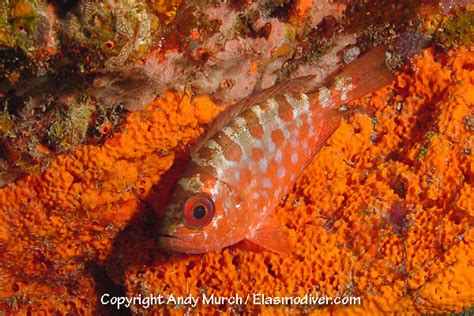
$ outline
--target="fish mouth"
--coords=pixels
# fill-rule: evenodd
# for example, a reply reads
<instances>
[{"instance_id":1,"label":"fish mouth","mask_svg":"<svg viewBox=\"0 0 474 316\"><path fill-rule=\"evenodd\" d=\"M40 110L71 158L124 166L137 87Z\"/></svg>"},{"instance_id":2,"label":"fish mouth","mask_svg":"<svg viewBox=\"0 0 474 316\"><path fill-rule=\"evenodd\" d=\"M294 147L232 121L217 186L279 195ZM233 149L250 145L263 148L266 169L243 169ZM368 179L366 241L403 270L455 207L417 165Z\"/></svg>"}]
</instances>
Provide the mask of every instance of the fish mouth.
<instances>
[{"instance_id":1,"label":"fish mouth","mask_svg":"<svg viewBox=\"0 0 474 316\"><path fill-rule=\"evenodd\" d=\"M191 248L191 242L185 239L181 238L180 237L168 234L163 234L163 233L158 236L158 241L160 246L166 249L173 250L178 250L186 248L187 249Z\"/></svg>"},{"instance_id":2,"label":"fish mouth","mask_svg":"<svg viewBox=\"0 0 474 316\"><path fill-rule=\"evenodd\" d=\"M189 240L183 239L183 238L172 235L165 234L161 234L158 238L159 245L166 250L187 254L200 254L204 253L208 251L208 249L201 248L197 245Z\"/></svg>"},{"instance_id":3,"label":"fish mouth","mask_svg":"<svg viewBox=\"0 0 474 316\"><path fill-rule=\"evenodd\" d=\"M184 243L189 244L190 244L190 241L187 240L177 236L169 234L164 233L160 233L159 237L158 235L158 240L178 240Z\"/></svg>"}]
</instances>

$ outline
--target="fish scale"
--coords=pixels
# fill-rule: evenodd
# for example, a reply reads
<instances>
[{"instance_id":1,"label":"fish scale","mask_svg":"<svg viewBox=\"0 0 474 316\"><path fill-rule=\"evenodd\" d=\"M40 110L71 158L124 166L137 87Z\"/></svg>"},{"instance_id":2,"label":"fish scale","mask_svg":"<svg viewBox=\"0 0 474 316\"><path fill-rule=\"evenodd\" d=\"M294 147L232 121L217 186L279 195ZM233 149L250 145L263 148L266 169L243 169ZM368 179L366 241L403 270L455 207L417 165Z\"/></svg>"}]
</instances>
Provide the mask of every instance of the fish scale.
<instances>
[{"instance_id":1,"label":"fish scale","mask_svg":"<svg viewBox=\"0 0 474 316\"><path fill-rule=\"evenodd\" d=\"M166 211L160 239L164 247L183 252L198 253L220 249L244 239L250 240L264 247L279 253L286 253L290 250L288 239L270 214L280 202L282 196L287 193L300 173L339 126L342 116L338 110L339 106L373 91L391 82L393 75L385 65L385 50L376 48L348 67L322 87L312 92L303 86L311 78L300 78L283 82L235 105L217 117L215 122L197 143L192 159L175 187Z\"/></svg>"},{"instance_id":2,"label":"fish scale","mask_svg":"<svg viewBox=\"0 0 474 316\"><path fill-rule=\"evenodd\" d=\"M261 191L259 195L254 196L254 205L266 212L269 208L265 204L265 200L259 200L260 196L268 197L274 202L282 197L269 192L276 188L279 192L284 191L280 184L292 182L301 168L301 160L306 161L312 154L310 149L316 147L317 137L312 139L303 137L295 138L294 135L315 134L312 126L313 114L310 108L310 98L303 93L298 96L286 95L282 98L269 98L266 103L253 106L243 113L235 118L212 138L204 147L214 149L210 151L202 151L193 161L202 167L208 167L213 175L231 185L238 185L242 183L251 183L252 179L257 179L252 187L244 190L244 195L253 195L248 191ZM280 179L276 178L273 172L279 166L279 162L275 160L275 151L277 147L282 156L290 157L288 164L281 165L282 169ZM264 131L257 137L251 135L247 123L251 118L252 113L259 119L257 123ZM289 124L281 119L280 115L287 115L289 112L292 116L294 124ZM238 161L232 161L236 151L240 152ZM308 146L297 148L300 141L305 142ZM314 112L320 111L316 104ZM293 138L286 138L285 135L293 135ZM213 146L215 141L219 146Z\"/></svg>"}]
</instances>

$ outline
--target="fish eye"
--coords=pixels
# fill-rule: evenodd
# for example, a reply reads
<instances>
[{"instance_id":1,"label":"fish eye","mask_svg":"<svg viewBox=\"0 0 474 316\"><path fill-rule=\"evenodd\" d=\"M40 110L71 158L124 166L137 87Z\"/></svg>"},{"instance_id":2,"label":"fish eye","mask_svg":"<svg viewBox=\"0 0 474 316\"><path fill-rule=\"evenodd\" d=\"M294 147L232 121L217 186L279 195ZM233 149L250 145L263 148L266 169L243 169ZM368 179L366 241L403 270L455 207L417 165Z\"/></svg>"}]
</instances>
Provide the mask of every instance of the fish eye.
<instances>
[{"instance_id":1,"label":"fish eye","mask_svg":"<svg viewBox=\"0 0 474 316\"><path fill-rule=\"evenodd\" d=\"M196 219L202 219L206 215L207 211L204 205L198 205L194 207L193 213L193 217Z\"/></svg>"},{"instance_id":2,"label":"fish eye","mask_svg":"<svg viewBox=\"0 0 474 316\"><path fill-rule=\"evenodd\" d=\"M199 193L194 195L187 199L184 205L184 220L186 225L190 228L200 228L208 225L211 221L214 215L214 204L211 198L207 194Z\"/></svg>"}]
</instances>

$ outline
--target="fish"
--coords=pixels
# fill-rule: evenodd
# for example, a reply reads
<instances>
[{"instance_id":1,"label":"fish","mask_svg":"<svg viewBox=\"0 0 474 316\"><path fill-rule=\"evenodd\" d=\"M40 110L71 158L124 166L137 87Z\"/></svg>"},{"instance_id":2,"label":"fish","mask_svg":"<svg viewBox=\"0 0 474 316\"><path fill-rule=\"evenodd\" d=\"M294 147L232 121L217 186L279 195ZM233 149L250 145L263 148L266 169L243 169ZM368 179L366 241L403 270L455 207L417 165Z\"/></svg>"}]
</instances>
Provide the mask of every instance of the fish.
<instances>
[{"instance_id":1,"label":"fish","mask_svg":"<svg viewBox=\"0 0 474 316\"><path fill-rule=\"evenodd\" d=\"M165 249L183 253L194 254L216 251L244 240L248 240L264 248L283 255L290 255L292 247L290 239L271 214L290 189L299 175L339 126L344 115L341 107L394 81L394 75L386 63L386 51L384 47L376 47L351 63L321 86L312 88L307 86L311 76L287 80L247 98L230 107L219 114L205 133L197 140L189 162L174 187L164 213L159 233L159 243Z\"/></svg>"}]
</instances>

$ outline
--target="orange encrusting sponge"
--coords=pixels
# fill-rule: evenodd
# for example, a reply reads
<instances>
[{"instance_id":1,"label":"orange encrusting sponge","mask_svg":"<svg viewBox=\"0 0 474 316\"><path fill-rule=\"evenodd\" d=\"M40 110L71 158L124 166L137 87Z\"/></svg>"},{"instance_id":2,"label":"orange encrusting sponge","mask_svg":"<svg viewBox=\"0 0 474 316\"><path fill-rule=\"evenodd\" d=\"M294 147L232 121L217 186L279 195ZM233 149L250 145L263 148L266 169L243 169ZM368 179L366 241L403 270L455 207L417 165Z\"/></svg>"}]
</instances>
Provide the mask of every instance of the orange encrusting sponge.
<instances>
[{"instance_id":1,"label":"orange encrusting sponge","mask_svg":"<svg viewBox=\"0 0 474 316\"><path fill-rule=\"evenodd\" d=\"M128 115L122 131L101 145L81 147L73 156L59 156L43 175L28 175L0 191L0 311L27 313L100 313L100 279L91 270L91 265L102 265L116 283L124 286L127 295L169 294L198 296L203 293L224 296L233 294L262 293L269 296L299 296L309 293L331 296L361 296L362 306L327 306L317 309L299 306L199 306L197 311L210 312L240 310L267 312L311 311L315 314L369 315L391 311L405 314L458 312L474 304L474 192L473 188L474 174L474 52L467 48L461 48L446 55L435 55L431 49L412 59L412 65L400 71L395 83L351 105L369 110L349 116L298 179L293 189L273 214L294 243L294 253L289 256L280 256L244 242L220 251L196 256L176 254L163 256L157 244L155 221L158 222L172 183L184 166L180 155L222 108L205 97L190 98L186 95L167 93L143 110ZM132 305L132 310L158 314L168 311L182 314L188 307L156 306L147 310Z\"/></svg>"}]
</instances>

